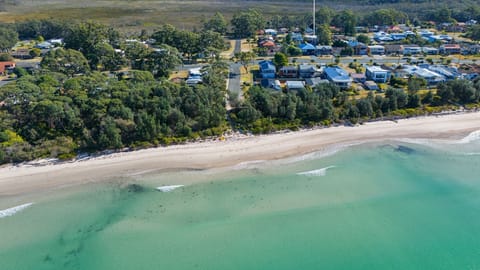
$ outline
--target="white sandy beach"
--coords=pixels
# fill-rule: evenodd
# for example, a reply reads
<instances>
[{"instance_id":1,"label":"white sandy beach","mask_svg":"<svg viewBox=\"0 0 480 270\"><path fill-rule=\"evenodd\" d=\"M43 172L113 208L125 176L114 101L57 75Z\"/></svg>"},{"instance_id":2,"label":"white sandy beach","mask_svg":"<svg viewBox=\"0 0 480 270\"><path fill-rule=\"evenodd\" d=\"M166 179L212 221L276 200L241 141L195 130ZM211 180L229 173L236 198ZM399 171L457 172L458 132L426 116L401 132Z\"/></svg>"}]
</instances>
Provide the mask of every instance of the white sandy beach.
<instances>
[{"instance_id":1,"label":"white sandy beach","mask_svg":"<svg viewBox=\"0 0 480 270\"><path fill-rule=\"evenodd\" d=\"M354 127L335 127L261 136L227 138L225 141L213 141L119 153L97 157L83 161L67 162L54 165L36 166L5 166L0 169L0 196L19 195L33 193L58 188L92 182L102 181L116 177L136 175L151 171L166 169L180 169L184 168L201 169L226 167L249 161L260 160L274 160L319 151L333 145L365 142L389 139L415 138L434 139L459 139L476 130L480 130L480 112L473 113L415 118L400 120L396 123L391 121L374 122Z\"/></svg>"}]
</instances>

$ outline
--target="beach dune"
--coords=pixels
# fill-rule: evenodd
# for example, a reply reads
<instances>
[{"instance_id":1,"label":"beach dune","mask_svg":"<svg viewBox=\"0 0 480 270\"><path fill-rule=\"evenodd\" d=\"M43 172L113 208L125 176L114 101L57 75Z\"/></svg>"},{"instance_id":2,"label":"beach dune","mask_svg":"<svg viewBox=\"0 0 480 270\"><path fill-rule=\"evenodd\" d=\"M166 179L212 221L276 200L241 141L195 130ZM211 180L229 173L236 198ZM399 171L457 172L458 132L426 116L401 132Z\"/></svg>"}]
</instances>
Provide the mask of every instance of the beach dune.
<instances>
[{"instance_id":1,"label":"beach dune","mask_svg":"<svg viewBox=\"0 0 480 270\"><path fill-rule=\"evenodd\" d=\"M372 122L353 127L334 127L260 136L235 136L222 141L211 141L166 147L162 147L129 152L116 153L80 161L41 166L8 165L0 168L0 196L9 196L34 193L69 186L92 182L102 181L116 177L136 175L152 171L168 169L203 169L233 166L240 163L255 160L273 160L320 151L328 146L384 140L408 138L413 139L460 139L475 131L480 130L480 112L406 119L395 122L391 121Z\"/></svg>"}]
</instances>

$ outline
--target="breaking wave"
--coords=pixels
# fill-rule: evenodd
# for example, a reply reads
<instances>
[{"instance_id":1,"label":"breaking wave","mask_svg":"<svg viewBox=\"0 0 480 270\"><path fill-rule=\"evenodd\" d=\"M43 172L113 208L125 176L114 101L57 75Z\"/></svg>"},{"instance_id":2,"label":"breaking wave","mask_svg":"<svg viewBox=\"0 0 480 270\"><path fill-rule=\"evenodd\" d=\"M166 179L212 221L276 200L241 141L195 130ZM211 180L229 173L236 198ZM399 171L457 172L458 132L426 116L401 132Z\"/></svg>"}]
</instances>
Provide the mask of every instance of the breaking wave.
<instances>
[{"instance_id":1,"label":"breaking wave","mask_svg":"<svg viewBox=\"0 0 480 270\"><path fill-rule=\"evenodd\" d=\"M3 210L0 210L0 218L3 218L15 215L17 213L33 205L33 203L28 203L26 204L25 204L17 206Z\"/></svg>"},{"instance_id":2,"label":"breaking wave","mask_svg":"<svg viewBox=\"0 0 480 270\"><path fill-rule=\"evenodd\" d=\"M170 186L165 186L157 187L156 189L161 192L170 192L178 188L180 188L184 186L185 185L168 185Z\"/></svg>"},{"instance_id":3,"label":"breaking wave","mask_svg":"<svg viewBox=\"0 0 480 270\"><path fill-rule=\"evenodd\" d=\"M310 176L325 176L328 170L335 167L336 166L330 166L323 168L309 171L297 173L297 175Z\"/></svg>"}]
</instances>

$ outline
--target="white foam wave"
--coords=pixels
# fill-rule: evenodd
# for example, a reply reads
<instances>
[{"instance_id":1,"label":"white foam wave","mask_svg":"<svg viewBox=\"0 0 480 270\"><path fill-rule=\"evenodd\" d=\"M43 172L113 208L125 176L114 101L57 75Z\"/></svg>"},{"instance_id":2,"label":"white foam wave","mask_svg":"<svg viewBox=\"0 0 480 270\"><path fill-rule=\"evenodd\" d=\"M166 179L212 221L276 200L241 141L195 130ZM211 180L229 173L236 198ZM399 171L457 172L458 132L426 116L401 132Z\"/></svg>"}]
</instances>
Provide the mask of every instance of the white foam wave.
<instances>
[{"instance_id":1,"label":"white foam wave","mask_svg":"<svg viewBox=\"0 0 480 270\"><path fill-rule=\"evenodd\" d=\"M232 169L237 170L242 170L247 169L258 168L260 164L261 165L264 164L268 161L262 160L254 160L252 161L242 162L234 166Z\"/></svg>"},{"instance_id":2,"label":"white foam wave","mask_svg":"<svg viewBox=\"0 0 480 270\"><path fill-rule=\"evenodd\" d=\"M333 145L329 146L324 149L310 153L281 160L278 161L278 163L283 164L287 164L296 163L304 161L315 160L335 155L339 152L351 147L363 144L365 142L352 142L354 143L349 143Z\"/></svg>"},{"instance_id":3,"label":"white foam wave","mask_svg":"<svg viewBox=\"0 0 480 270\"><path fill-rule=\"evenodd\" d=\"M309 171L297 173L297 175L312 176L325 176L327 172L327 170L336 167L334 166L330 166L323 168Z\"/></svg>"},{"instance_id":4,"label":"white foam wave","mask_svg":"<svg viewBox=\"0 0 480 270\"><path fill-rule=\"evenodd\" d=\"M3 218L15 215L17 213L33 205L33 203L27 203L22 205L21 205L10 208L4 210L0 210L0 218Z\"/></svg>"},{"instance_id":5,"label":"white foam wave","mask_svg":"<svg viewBox=\"0 0 480 270\"><path fill-rule=\"evenodd\" d=\"M165 186L157 187L156 189L161 192L170 192L176 189L185 186L183 185L168 185L170 186Z\"/></svg>"},{"instance_id":6,"label":"white foam wave","mask_svg":"<svg viewBox=\"0 0 480 270\"><path fill-rule=\"evenodd\" d=\"M480 140L480 130L478 130L473 132L472 132L468 135L462 139L458 141L458 143L465 144L470 143L475 141Z\"/></svg>"}]
</instances>

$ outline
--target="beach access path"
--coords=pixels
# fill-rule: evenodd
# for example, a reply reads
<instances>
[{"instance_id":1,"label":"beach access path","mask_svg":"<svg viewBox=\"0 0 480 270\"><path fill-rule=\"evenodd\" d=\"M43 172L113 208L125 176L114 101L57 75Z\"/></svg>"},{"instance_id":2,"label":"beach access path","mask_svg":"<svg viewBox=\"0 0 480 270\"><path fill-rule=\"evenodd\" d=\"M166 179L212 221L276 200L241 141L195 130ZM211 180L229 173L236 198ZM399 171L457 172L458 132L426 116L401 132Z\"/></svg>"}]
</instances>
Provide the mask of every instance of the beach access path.
<instances>
[{"instance_id":1,"label":"beach access path","mask_svg":"<svg viewBox=\"0 0 480 270\"><path fill-rule=\"evenodd\" d=\"M275 160L324 150L330 146L404 138L417 139L458 139L480 129L480 112L456 114L405 119L394 122L390 121L371 122L353 127L342 126L258 136L227 136L225 140L199 142L127 152L114 153L84 160L41 166L7 165L0 168L0 196L9 196L26 195L59 188L93 182L103 181L117 177L126 177L159 170L224 168L246 162L261 160Z\"/></svg>"}]
</instances>

